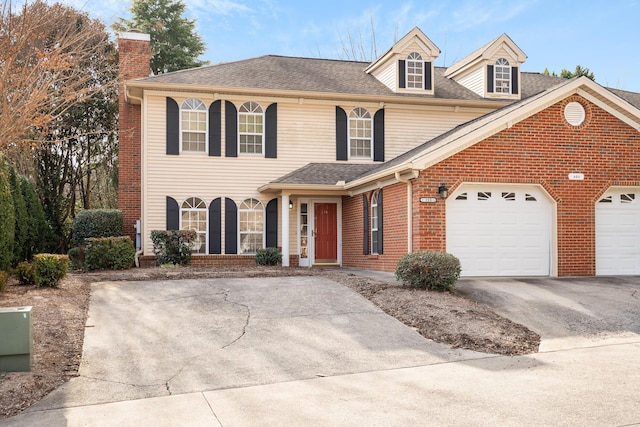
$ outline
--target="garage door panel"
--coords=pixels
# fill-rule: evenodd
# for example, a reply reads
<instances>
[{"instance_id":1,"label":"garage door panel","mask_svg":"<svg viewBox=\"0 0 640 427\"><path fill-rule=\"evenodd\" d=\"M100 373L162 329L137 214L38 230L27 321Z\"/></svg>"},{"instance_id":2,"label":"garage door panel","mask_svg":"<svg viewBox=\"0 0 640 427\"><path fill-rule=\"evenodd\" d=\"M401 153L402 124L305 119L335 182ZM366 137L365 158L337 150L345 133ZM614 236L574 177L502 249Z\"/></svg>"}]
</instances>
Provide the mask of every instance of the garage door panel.
<instances>
[{"instance_id":1,"label":"garage door panel","mask_svg":"<svg viewBox=\"0 0 640 427\"><path fill-rule=\"evenodd\" d=\"M640 202L640 188L634 187L614 188L607 191L595 206L596 228L596 275L635 275L640 274Z\"/></svg>"},{"instance_id":2,"label":"garage door panel","mask_svg":"<svg viewBox=\"0 0 640 427\"><path fill-rule=\"evenodd\" d=\"M535 187L501 185L495 184L478 190L461 187L447 203L447 251L454 254L461 260L462 276L499 276L550 275L551 204ZM458 195L466 192L466 198L457 199Z\"/></svg>"}]
</instances>

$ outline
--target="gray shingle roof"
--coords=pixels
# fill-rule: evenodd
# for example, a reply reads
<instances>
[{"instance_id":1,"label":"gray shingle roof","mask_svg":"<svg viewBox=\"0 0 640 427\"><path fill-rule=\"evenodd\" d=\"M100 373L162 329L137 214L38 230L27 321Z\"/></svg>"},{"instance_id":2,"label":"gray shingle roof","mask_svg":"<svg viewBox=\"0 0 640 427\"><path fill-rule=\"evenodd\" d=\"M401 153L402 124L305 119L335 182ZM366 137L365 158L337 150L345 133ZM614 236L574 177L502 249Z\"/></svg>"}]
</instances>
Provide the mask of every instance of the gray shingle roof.
<instances>
[{"instance_id":1,"label":"gray shingle roof","mask_svg":"<svg viewBox=\"0 0 640 427\"><path fill-rule=\"evenodd\" d=\"M435 67L434 83L435 95L403 94L395 93L371 75L364 72L369 63L365 62L291 57L268 55L255 58L179 71L146 78L137 81L151 83L220 87L225 88L240 88L300 91L378 96L420 97L443 99L482 100L483 98L452 80L444 77L445 67Z\"/></svg>"},{"instance_id":2,"label":"gray shingle roof","mask_svg":"<svg viewBox=\"0 0 640 427\"><path fill-rule=\"evenodd\" d=\"M271 183L292 184L323 185L334 185L340 181L349 182L365 174L378 166L375 164L358 164L336 163L310 163L292 172L273 181Z\"/></svg>"}]
</instances>

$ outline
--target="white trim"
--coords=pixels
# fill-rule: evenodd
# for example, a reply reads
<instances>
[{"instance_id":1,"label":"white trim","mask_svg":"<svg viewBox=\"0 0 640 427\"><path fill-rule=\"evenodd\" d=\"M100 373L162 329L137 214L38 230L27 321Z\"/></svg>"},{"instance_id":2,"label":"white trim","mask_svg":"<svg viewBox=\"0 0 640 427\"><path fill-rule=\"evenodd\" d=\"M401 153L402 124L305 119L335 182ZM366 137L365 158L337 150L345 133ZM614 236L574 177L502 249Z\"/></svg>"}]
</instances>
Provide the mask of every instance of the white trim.
<instances>
[{"instance_id":1,"label":"white trim","mask_svg":"<svg viewBox=\"0 0 640 427\"><path fill-rule=\"evenodd\" d=\"M131 32L122 32L118 33L118 38L121 39L131 40L144 41L150 41L150 34L148 34L137 32L133 32L129 31Z\"/></svg>"}]
</instances>

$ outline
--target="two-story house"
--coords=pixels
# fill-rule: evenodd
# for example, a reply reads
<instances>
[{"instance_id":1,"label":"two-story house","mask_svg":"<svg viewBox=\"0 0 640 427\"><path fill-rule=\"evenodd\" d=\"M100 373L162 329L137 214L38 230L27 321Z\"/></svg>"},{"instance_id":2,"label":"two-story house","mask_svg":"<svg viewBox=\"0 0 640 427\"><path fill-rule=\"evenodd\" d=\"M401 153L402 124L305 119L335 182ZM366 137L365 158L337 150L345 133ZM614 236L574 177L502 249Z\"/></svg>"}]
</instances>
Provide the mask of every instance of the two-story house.
<instances>
[{"instance_id":1,"label":"two-story house","mask_svg":"<svg viewBox=\"0 0 640 427\"><path fill-rule=\"evenodd\" d=\"M640 94L605 88L584 77L570 80L521 71L527 55L505 34L447 68L433 65L441 50L416 27L373 63L278 56L266 56L148 77L149 36L135 32L119 35L122 86L120 105L120 205L130 231L138 219L143 264L153 262L150 232L155 229L194 229L198 235L193 264L253 264L255 251L265 247L281 247L284 266L335 265L392 271L402 254L427 249L448 251L460 258L464 276L499 276L640 274Z\"/></svg>"}]
</instances>

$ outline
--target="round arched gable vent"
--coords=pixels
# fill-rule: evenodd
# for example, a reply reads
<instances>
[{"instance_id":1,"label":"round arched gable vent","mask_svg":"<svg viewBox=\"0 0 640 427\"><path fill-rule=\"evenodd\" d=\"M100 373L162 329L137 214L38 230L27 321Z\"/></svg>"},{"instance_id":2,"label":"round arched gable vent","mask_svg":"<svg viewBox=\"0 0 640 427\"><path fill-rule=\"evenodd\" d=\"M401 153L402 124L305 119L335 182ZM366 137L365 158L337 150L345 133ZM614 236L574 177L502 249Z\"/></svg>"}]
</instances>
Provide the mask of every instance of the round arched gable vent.
<instances>
[{"instance_id":1,"label":"round arched gable vent","mask_svg":"<svg viewBox=\"0 0 640 427\"><path fill-rule=\"evenodd\" d=\"M570 125L575 126L579 126L583 124L585 120L586 116L585 109L581 103L574 101L567 103L564 109L564 115L565 119Z\"/></svg>"}]
</instances>

